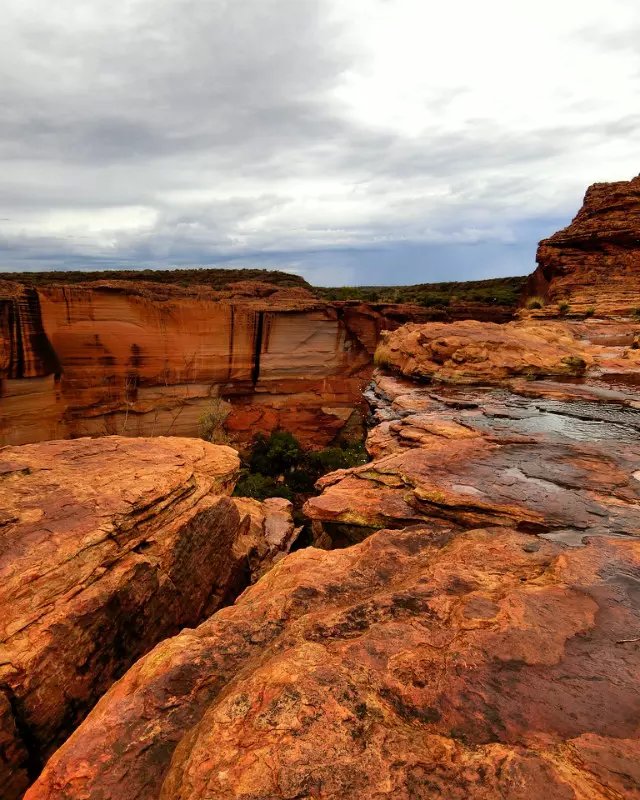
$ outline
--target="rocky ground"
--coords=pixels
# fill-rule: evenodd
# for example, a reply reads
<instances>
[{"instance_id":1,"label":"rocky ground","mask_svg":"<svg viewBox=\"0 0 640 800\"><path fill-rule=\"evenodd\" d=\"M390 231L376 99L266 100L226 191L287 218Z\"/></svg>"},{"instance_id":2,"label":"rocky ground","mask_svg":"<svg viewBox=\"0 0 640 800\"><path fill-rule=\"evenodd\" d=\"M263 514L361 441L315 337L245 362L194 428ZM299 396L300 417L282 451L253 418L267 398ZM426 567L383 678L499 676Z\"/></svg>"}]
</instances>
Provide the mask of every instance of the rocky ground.
<instances>
[{"instance_id":1,"label":"rocky ground","mask_svg":"<svg viewBox=\"0 0 640 800\"><path fill-rule=\"evenodd\" d=\"M187 625L194 625L234 599L251 578L291 545L294 532L288 501L242 501L229 499L241 466L236 451L193 439L157 438L152 440L111 437L95 440L57 441L0 450L0 779L5 800L19 796L55 748L62 743L111 684L156 643Z\"/></svg>"}]
</instances>

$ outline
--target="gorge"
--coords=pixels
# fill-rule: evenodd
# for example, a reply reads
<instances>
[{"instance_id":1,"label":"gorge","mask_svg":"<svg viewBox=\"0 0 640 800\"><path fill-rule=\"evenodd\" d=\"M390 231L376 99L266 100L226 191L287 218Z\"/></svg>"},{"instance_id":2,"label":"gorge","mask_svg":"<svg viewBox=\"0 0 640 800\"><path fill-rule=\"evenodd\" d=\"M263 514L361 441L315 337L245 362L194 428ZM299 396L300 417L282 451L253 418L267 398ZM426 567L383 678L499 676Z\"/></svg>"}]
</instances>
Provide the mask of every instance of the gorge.
<instances>
[{"instance_id":1,"label":"gorge","mask_svg":"<svg viewBox=\"0 0 640 800\"><path fill-rule=\"evenodd\" d=\"M518 309L442 307L322 299L305 287L255 283L209 288L114 280L65 285L3 282L0 483L0 757L0 784L7 799L68 800L279 800L322 798L445 800L627 800L640 795L640 180L592 186L575 221L539 246L537 266ZM241 446L257 432L286 427L312 448L329 443L358 415L367 421L367 463L325 474L304 507L314 546L294 548L296 532L288 502L230 497L240 465L234 449L195 439L200 415L214 396L232 401L227 430Z\"/></svg>"},{"instance_id":2,"label":"gorge","mask_svg":"<svg viewBox=\"0 0 640 800\"><path fill-rule=\"evenodd\" d=\"M219 288L200 281L219 282L221 270L203 270L193 276L194 284L160 283L156 281L111 279L56 284L54 274L36 285L0 279L0 444L20 444L50 439L117 434L130 436L199 435L199 422L215 396L231 402L227 428L233 439L244 444L258 431L267 432L280 427L291 431L307 446L328 444L346 426L362 427L362 392L370 377L373 353L382 330L432 317L509 319L514 309L498 304L460 302L432 310L414 303L328 301L312 293L311 287L300 279L296 285L237 280ZM267 279L280 280L279 273L265 273Z\"/></svg>"}]
</instances>

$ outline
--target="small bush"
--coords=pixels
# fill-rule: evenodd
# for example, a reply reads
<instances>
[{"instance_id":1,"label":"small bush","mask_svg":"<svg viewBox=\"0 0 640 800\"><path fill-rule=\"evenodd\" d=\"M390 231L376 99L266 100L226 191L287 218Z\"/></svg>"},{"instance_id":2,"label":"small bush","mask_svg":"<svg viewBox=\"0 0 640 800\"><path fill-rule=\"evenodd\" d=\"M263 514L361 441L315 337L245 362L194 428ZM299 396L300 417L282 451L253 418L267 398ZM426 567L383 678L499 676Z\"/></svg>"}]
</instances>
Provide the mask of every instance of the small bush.
<instances>
[{"instance_id":1,"label":"small bush","mask_svg":"<svg viewBox=\"0 0 640 800\"><path fill-rule=\"evenodd\" d=\"M567 301L563 301L559 303L558 307L559 311L561 314L565 314L569 312L570 308L570 304Z\"/></svg>"},{"instance_id":2,"label":"small bush","mask_svg":"<svg viewBox=\"0 0 640 800\"><path fill-rule=\"evenodd\" d=\"M252 472L262 473L264 475L279 475L289 470L297 464L300 459L302 452L299 442L289 431L277 430L271 433L269 437L259 434L255 437L249 462L249 466Z\"/></svg>"},{"instance_id":3,"label":"small bush","mask_svg":"<svg viewBox=\"0 0 640 800\"><path fill-rule=\"evenodd\" d=\"M217 396L211 400L207 409L201 416L199 420L199 429L200 437L206 441L217 444L226 444L228 441L228 436L224 427L224 424L231 411L231 405Z\"/></svg>"},{"instance_id":4,"label":"small bush","mask_svg":"<svg viewBox=\"0 0 640 800\"><path fill-rule=\"evenodd\" d=\"M568 356L563 359L563 362L569 369L574 375L581 375L585 373L586 367L586 361L582 358L578 356Z\"/></svg>"},{"instance_id":5,"label":"small bush","mask_svg":"<svg viewBox=\"0 0 640 800\"><path fill-rule=\"evenodd\" d=\"M631 316L635 318L636 320L640 320L640 307L638 307L631 310Z\"/></svg>"},{"instance_id":6,"label":"small bush","mask_svg":"<svg viewBox=\"0 0 640 800\"><path fill-rule=\"evenodd\" d=\"M278 483L274 478L258 473L252 473L245 470L242 472L234 491L234 496L253 498L259 500L263 500L273 497L282 497L291 501L295 497L290 488L285 483Z\"/></svg>"},{"instance_id":7,"label":"small bush","mask_svg":"<svg viewBox=\"0 0 640 800\"><path fill-rule=\"evenodd\" d=\"M532 296L526 301L525 306L527 309L532 310L541 309L545 306L545 302L543 298L539 296Z\"/></svg>"},{"instance_id":8,"label":"small bush","mask_svg":"<svg viewBox=\"0 0 640 800\"><path fill-rule=\"evenodd\" d=\"M368 457L363 444L345 443L318 451L304 451L293 435L287 431L280 430L272 432L269 437L259 434L255 437L253 447L245 462L245 466L234 492L235 496L247 496L262 500L268 497L284 497L292 501L298 495L308 495L314 492L315 483L324 474L340 469L344 469L367 463Z\"/></svg>"},{"instance_id":9,"label":"small bush","mask_svg":"<svg viewBox=\"0 0 640 800\"><path fill-rule=\"evenodd\" d=\"M595 306L590 306L585 310L584 314L585 318L589 318L593 316L594 316L595 312L596 311Z\"/></svg>"}]
</instances>

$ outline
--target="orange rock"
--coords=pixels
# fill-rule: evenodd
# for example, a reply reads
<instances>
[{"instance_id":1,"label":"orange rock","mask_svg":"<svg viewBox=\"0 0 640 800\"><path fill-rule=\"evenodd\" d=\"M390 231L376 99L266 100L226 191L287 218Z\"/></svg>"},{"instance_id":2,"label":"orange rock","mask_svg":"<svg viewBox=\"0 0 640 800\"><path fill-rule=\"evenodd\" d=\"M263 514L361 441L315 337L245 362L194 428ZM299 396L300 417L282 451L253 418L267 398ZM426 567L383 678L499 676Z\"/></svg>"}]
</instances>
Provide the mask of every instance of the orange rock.
<instances>
[{"instance_id":1,"label":"orange rock","mask_svg":"<svg viewBox=\"0 0 640 800\"><path fill-rule=\"evenodd\" d=\"M568 227L540 243L537 255L538 267L529 283L528 294L546 296L550 304L567 303L571 313L594 312L599 315L629 314L640 307L640 176L629 181L594 184L587 190L582 208Z\"/></svg>"},{"instance_id":2,"label":"orange rock","mask_svg":"<svg viewBox=\"0 0 640 800\"><path fill-rule=\"evenodd\" d=\"M219 292L205 286L183 286L142 281L105 280L73 285L41 285L37 289L6 281L0 282L0 444L15 444L57 438L114 434L131 436L198 435L200 421L215 396L221 396L233 404L227 425L239 443L246 443L258 431L267 433L279 426L290 430L308 447L326 446L362 410L361 394L371 375L371 359L381 332L430 313L417 305L372 305L354 301L324 302L302 287L282 288L255 281L238 282ZM451 315L486 317L487 307L451 308ZM489 313L505 319L505 309L489 308Z\"/></svg>"},{"instance_id":3,"label":"orange rock","mask_svg":"<svg viewBox=\"0 0 640 800\"><path fill-rule=\"evenodd\" d=\"M0 776L3 800L14 800L37 773L47 756L66 738L102 694L139 656L186 624L194 625L231 598L243 587L247 553L238 549L237 539L244 531L234 503L224 495L232 490L240 466L236 451L191 439L131 439L112 437L95 440L56 441L0 450Z\"/></svg>"},{"instance_id":4,"label":"orange rock","mask_svg":"<svg viewBox=\"0 0 640 800\"><path fill-rule=\"evenodd\" d=\"M420 527L405 531L382 531L350 549L329 552L307 549L288 557L231 606L200 625L160 644L113 687L49 763L26 800L183 800L310 797L361 800L386 797L414 800L440 797L476 800L547 798L551 800L627 800L640 797L640 650L632 640L640 625L633 575L640 569L640 539L594 539L582 548L566 548L506 529L478 530L454 536Z\"/></svg>"},{"instance_id":5,"label":"orange rock","mask_svg":"<svg viewBox=\"0 0 640 800\"><path fill-rule=\"evenodd\" d=\"M502 325L472 321L463 321L450 324L428 323L423 325L409 324L395 331L385 333L376 352L376 361L379 365L397 370L406 377L461 384L470 383L494 383L518 376L581 375L594 360L587 346L580 341L570 326L560 323L513 322Z\"/></svg>"},{"instance_id":6,"label":"orange rock","mask_svg":"<svg viewBox=\"0 0 640 800\"><path fill-rule=\"evenodd\" d=\"M244 533L237 538L234 544L234 553L239 561L245 558L249 568L249 579L254 582L287 554L301 532L301 528L295 526L293 519L293 507L291 502L281 497L268 498L261 502L255 499L234 497L233 501L241 517L248 517L249 523Z\"/></svg>"},{"instance_id":7,"label":"orange rock","mask_svg":"<svg viewBox=\"0 0 640 800\"><path fill-rule=\"evenodd\" d=\"M633 348L634 326L618 322L538 322L530 320L498 326L474 322L410 325L385 335L377 353L377 360L395 371L393 376L377 372L367 395L377 423L369 433L367 447L373 463L324 476L317 484L322 493L306 502L305 511L313 522L315 540L324 546L358 541L378 526L401 527L411 521L441 520L465 529L495 523L572 539L589 532L634 534L640 530L640 486L636 477L640 461L639 381L640 352ZM530 373L553 376L554 380L527 380L512 377ZM561 383L562 373L576 368L585 375ZM468 388L434 387L434 382L470 384ZM510 388L489 388L492 383ZM407 378L421 378L421 385Z\"/></svg>"},{"instance_id":8,"label":"orange rock","mask_svg":"<svg viewBox=\"0 0 640 800\"><path fill-rule=\"evenodd\" d=\"M198 435L199 421L216 395L224 396L234 407L228 425L241 442L248 440L257 430L267 432L279 426L290 428L306 445L325 445L341 430L351 411L361 405L361 393L371 373L371 358L380 328L397 324L371 309L362 308L358 314L316 299L305 289L282 289L253 282L236 284L227 292L215 292L205 287L183 288L175 285L105 281L86 284L29 288L3 281L0 288L0 368L0 443L18 444L43 439L85 435Z\"/></svg>"}]
</instances>

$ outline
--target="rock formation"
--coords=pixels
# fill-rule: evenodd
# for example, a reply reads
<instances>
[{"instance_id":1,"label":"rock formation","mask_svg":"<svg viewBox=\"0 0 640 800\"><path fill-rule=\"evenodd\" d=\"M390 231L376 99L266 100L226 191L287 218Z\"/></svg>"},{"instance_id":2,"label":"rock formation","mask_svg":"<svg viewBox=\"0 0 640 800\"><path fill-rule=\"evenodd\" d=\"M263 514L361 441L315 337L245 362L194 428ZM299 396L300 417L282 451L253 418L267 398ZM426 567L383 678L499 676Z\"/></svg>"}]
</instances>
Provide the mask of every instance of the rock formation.
<instances>
[{"instance_id":1,"label":"rock formation","mask_svg":"<svg viewBox=\"0 0 640 800\"><path fill-rule=\"evenodd\" d=\"M93 797L103 800L187 800L257 798L432 798L621 800L639 796L640 650L631 640L640 624L634 575L640 566L640 540L596 539L587 547L570 549L504 528L477 530L459 535L418 527L404 532L384 531L347 550L324 552L311 549L289 556L238 601L199 626L161 644L127 673L51 760L26 800L76 800Z\"/></svg>"},{"instance_id":2,"label":"rock formation","mask_svg":"<svg viewBox=\"0 0 640 800\"><path fill-rule=\"evenodd\" d=\"M629 314L640 308L638 289L640 285L640 176L628 181L594 184L587 191L582 208L569 226L540 243L537 255L538 267L529 283L529 293L546 296L550 304L567 303L574 312L592 311L598 314Z\"/></svg>"},{"instance_id":3,"label":"rock formation","mask_svg":"<svg viewBox=\"0 0 640 800\"><path fill-rule=\"evenodd\" d=\"M591 188L572 226L541 244L533 287L547 296L548 306L505 325L468 321L398 326L402 313L355 303L322 303L301 287L239 286L226 290L111 282L77 286L6 287L1 308L4 436L17 419L33 437L43 434L35 419L56 420L71 437L84 426L124 425L127 434L191 429L215 395L232 401L229 427L240 439L280 423L311 444L328 441L353 412L377 342L374 379L364 394L369 405L368 464L324 475L305 507L316 547L290 552L297 533L287 501L226 498L239 464L232 451L186 440L109 438L0 449L0 539L0 603L7 610L0 660L0 781L14 800L62 738L24 800L382 800L530 800L640 800L640 323L629 316L640 303L638 284L639 180Z\"/></svg>"},{"instance_id":4,"label":"rock formation","mask_svg":"<svg viewBox=\"0 0 640 800\"><path fill-rule=\"evenodd\" d=\"M347 425L356 426L362 406L362 391L370 377L372 357L381 331L433 313L416 305L371 305L354 301L328 302L320 300L303 287L285 288L257 282L237 282L225 290L143 281L103 280L71 285L43 283L36 287L0 281L0 444L18 444L48 439L113 434L132 436L198 435L200 420L218 395L232 403L226 425L234 441L247 442L257 431L268 432L278 427L289 429L307 446L326 445ZM452 315L504 318L505 308L478 305L453 309Z\"/></svg>"},{"instance_id":5,"label":"rock formation","mask_svg":"<svg viewBox=\"0 0 640 800\"><path fill-rule=\"evenodd\" d=\"M265 520L272 537L263 543L247 511L228 498L240 469L236 451L193 439L157 438L152 440L109 437L96 440L59 441L0 449L0 769L3 800L17 799L54 749L63 742L107 688L143 653L185 625L193 625L236 596L247 583L247 563L257 550L263 571L268 557L291 546L291 535L277 539L276 530L293 530L287 508L253 505L251 515Z\"/></svg>"},{"instance_id":6,"label":"rock formation","mask_svg":"<svg viewBox=\"0 0 640 800\"><path fill-rule=\"evenodd\" d=\"M4 287L5 300L0 308L0 442L14 444L45 439L109 434L138 435L198 435L199 420L218 394L233 402L228 427L236 438L251 438L255 432L281 426L295 431L305 443L329 441L340 429L359 404L379 330L385 321L373 312L360 315L357 328L362 340L347 327L340 309L319 301L303 289L247 288L242 283L234 295L190 287L104 282L72 286Z\"/></svg>"},{"instance_id":7,"label":"rock formation","mask_svg":"<svg viewBox=\"0 0 640 800\"><path fill-rule=\"evenodd\" d=\"M368 436L367 447L374 460L364 466L327 475L318 482L323 494L308 501L305 512L315 521L317 543L343 544L359 540L380 526L401 527L412 521L440 520L464 529L484 525L509 525L517 529L570 538L590 533L630 533L640 530L640 413L640 397L634 385L640 372L640 352L633 346L635 326L586 322L569 324L526 322L493 327L466 323L448 325L409 325L385 337L376 358L397 373L393 376L378 372L368 396L376 411L377 425ZM582 375L583 384L559 383L558 375ZM451 384L485 384L480 387L452 388ZM529 378L551 376L554 381L522 379L523 374ZM418 385L407 377L429 382Z\"/></svg>"},{"instance_id":8,"label":"rock formation","mask_svg":"<svg viewBox=\"0 0 640 800\"><path fill-rule=\"evenodd\" d=\"M285 557L237 600L198 626L161 643L123 676L49 762L25 800L241 800L419 798L598 800L640 799L640 610L637 578L640 567L640 398L633 380L638 368L634 325L590 321L570 324L527 322L488 332L483 350L473 324L408 326L387 336L376 356L392 373L378 372L367 394L374 421L367 443L372 463L326 475L305 508L320 546L346 549L305 549ZM580 383L564 369L570 358L580 359ZM254 514L253 530L265 532L265 508ZM474 385L458 386L455 364Z\"/></svg>"}]
</instances>

